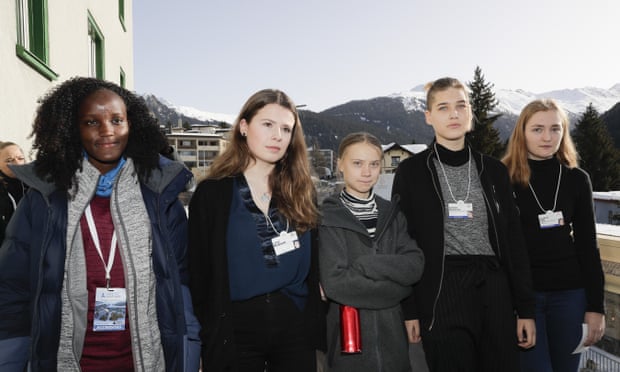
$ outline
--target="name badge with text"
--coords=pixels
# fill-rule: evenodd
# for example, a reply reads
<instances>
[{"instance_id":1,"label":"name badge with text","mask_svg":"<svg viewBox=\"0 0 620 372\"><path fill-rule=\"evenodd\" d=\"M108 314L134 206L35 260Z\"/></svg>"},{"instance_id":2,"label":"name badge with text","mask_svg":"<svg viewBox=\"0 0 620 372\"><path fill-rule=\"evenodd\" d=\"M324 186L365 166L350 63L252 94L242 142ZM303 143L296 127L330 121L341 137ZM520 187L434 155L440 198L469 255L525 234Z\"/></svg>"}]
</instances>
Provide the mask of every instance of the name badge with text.
<instances>
[{"instance_id":1,"label":"name badge with text","mask_svg":"<svg viewBox=\"0 0 620 372\"><path fill-rule=\"evenodd\" d=\"M460 200L456 203L448 203L448 218L473 218L473 203L466 203Z\"/></svg>"},{"instance_id":2,"label":"name badge with text","mask_svg":"<svg viewBox=\"0 0 620 372\"><path fill-rule=\"evenodd\" d=\"M97 332L104 331L121 331L125 330L126 307L126 288L105 288L97 287L96 289L95 304L93 322L93 331Z\"/></svg>"},{"instance_id":3,"label":"name badge with text","mask_svg":"<svg viewBox=\"0 0 620 372\"><path fill-rule=\"evenodd\" d=\"M272 238L272 244L276 255L281 255L299 248L300 245L296 231L288 232L282 231L279 236Z\"/></svg>"},{"instance_id":4,"label":"name badge with text","mask_svg":"<svg viewBox=\"0 0 620 372\"><path fill-rule=\"evenodd\" d=\"M546 213L538 215L539 223L540 227L543 229L561 226L564 225L563 213L560 211L555 212L551 211L547 211Z\"/></svg>"}]
</instances>

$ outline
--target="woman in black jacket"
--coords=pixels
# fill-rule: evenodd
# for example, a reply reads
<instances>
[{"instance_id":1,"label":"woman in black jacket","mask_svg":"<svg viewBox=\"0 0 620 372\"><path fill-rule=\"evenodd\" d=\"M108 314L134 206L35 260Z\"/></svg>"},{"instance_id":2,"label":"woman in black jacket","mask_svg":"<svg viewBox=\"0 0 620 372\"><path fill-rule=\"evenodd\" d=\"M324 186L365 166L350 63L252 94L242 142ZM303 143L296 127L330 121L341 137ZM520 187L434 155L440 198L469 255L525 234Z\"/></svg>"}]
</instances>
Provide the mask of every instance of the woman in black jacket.
<instances>
[{"instance_id":1,"label":"woman in black jacket","mask_svg":"<svg viewBox=\"0 0 620 372\"><path fill-rule=\"evenodd\" d=\"M189 234L191 289L195 310L202 327L202 361L204 371L282 371L316 371L316 348L325 349L324 320L321 316L317 254L314 233L318 216L301 123L295 106L288 96L277 90L262 90L250 97L242 109L231 132L231 144L212 164L206 179L198 185L189 206Z\"/></svg>"},{"instance_id":2,"label":"woman in black jacket","mask_svg":"<svg viewBox=\"0 0 620 372\"><path fill-rule=\"evenodd\" d=\"M465 142L465 135L471 129L472 113L466 89L457 79L443 78L428 85L426 121L435 130L435 140L427 150L403 161L399 166L395 176L392 193L400 196L400 206L408 221L408 233L417 241L425 256L425 270L421 279L414 287L414 293L402 303L410 342L422 342L430 371L519 371L518 345L527 349L535 344L534 305L528 261L506 169L499 161L476 152Z\"/></svg>"}]
</instances>

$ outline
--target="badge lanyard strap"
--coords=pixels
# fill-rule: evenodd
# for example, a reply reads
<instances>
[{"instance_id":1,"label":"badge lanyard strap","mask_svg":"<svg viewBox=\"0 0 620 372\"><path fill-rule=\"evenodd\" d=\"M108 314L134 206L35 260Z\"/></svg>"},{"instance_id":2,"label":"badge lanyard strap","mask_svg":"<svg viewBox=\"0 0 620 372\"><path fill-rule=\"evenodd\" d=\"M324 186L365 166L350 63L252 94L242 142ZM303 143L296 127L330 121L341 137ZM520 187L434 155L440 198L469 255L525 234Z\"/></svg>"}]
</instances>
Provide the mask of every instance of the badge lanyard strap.
<instances>
[{"instance_id":1,"label":"badge lanyard strap","mask_svg":"<svg viewBox=\"0 0 620 372\"><path fill-rule=\"evenodd\" d=\"M114 263L115 254L117 245L117 239L115 229L112 236L112 237L109 255L107 265L103 257L103 256L98 235L94 221L90 206L90 203L86 208L85 212L85 216L89 227L89 231L95 247L104 266L105 271L106 286L109 290L111 277L110 273Z\"/></svg>"},{"instance_id":2,"label":"badge lanyard strap","mask_svg":"<svg viewBox=\"0 0 620 372\"><path fill-rule=\"evenodd\" d=\"M272 221L268 214L269 214L269 204L266 205L267 213L263 213L267 222L268 222L271 227L276 234L279 235L283 233L278 231ZM289 222L287 218L287 223L286 230L282 232L286 232L288 233L289 226ZM266 206L263 203L263 200L261 200L261 204L263 204L263 206ZM255 200L254 202L256 204L257 204Z\"/></svg>"},{"instance_id":3,"label":"badge lanyard strap","mask_svg":"<svg viewBox=\"0 0 620 372\"><path fill-rule=\"evenodd\" d=\"M553 208L550 210L545 210L542 206L530 182L528 182L528 185L534 197L534 198L542 212L545 213L555 212L559 191L560 184L562 173L562 166L560 163L559 169L559 173L558 178L554 200Z\"/></svg>"},{"instance_id":4,"label":"badge lanyard strap","mask_svg":"<svg viewBox=\"0 0 620 372\"><path fill-rule=\"evenodd\" d=\"M440 158L439 153L437 149L436 142L434 145L435 150L441 169L450 194L454 202L456 203L458 202L453 193L450 185L444 168ZM470 192L471 180L471 148L468 147L469 152L468 167L468 184L466 196L464 200L462 201L466 202L468 200Z\"/></svg>"},{"instance_id":5,"label":"badge lanyard strap","mask_svg":"<svg viewBox=\"0 0 620 372\"><path fill-rule=\"evenodd\" d=\"M272 221L268 215L269 214L264 214L265 217L267 222L268 222L273 230L276 234L281 234L282 232L278 232ZM282 231L284 232L288 232L289 226L289 222L287 218L287 223L285 231Z\"/></svg>"}]
</instances>

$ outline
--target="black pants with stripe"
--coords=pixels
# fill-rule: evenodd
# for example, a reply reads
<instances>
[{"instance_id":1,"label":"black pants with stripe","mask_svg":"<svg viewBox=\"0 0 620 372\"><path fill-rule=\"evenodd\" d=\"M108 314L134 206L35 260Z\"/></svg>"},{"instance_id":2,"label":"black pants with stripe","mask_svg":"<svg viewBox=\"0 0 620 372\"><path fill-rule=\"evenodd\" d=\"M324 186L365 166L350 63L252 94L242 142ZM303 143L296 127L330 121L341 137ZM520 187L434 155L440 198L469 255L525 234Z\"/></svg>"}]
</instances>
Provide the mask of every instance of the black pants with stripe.
<instances>
[{"instance_id":1,"label":"black pants with stripe","mask_svg":"<svg viewBox=\"0 0 620 372\"><path fill-rule=\"evenodd\" d=\"M422 319L421 324L422 340L428 366L431 372L519 372L519 351L516 334L516 318L512 305L511 292L506 273L500 266L496 258L491 256L447 256L441 292L437 301L434 321L430 330L432 319Z\"/></svg>"}]
</instances>

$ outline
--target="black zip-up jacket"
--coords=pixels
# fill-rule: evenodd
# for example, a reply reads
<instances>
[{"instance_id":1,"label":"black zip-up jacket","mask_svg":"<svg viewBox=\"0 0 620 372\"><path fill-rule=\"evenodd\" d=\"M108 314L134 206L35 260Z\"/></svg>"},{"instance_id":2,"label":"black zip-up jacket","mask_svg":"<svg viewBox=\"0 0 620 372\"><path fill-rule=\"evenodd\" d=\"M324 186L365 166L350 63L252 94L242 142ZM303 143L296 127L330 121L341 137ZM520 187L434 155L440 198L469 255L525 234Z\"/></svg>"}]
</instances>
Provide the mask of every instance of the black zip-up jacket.
<instances>
[{"instance_id":1,"label":"black zip-up jacket","mask_svg":"<svg viewBox=\"0 0 620 372\"><path fill-rule=\"evenodd\" d=\"M437 157L432 143L428 149L405 160L398 165L394 180L392 194L401 196L399 206L407 218L409 235L415 239L425 255L425 269L421 279L414 287L413 294L402 302L405 319L428 319L432 325L436 301L441 294L445 260L444 221L444 203L436 169L432 160ZM472 150L471 152L484 193L488 219L489 239L496 256L508 275L513 303L513 307L520 318L534 319L535 314L535 301L527 252L522 234L518 213L514 202L512 189L505 166L497 160ZM467 162L467 146L464 151L454 153L447 150L440 151L441 161L454 167Z\"/></svg>"}]
</instances>

